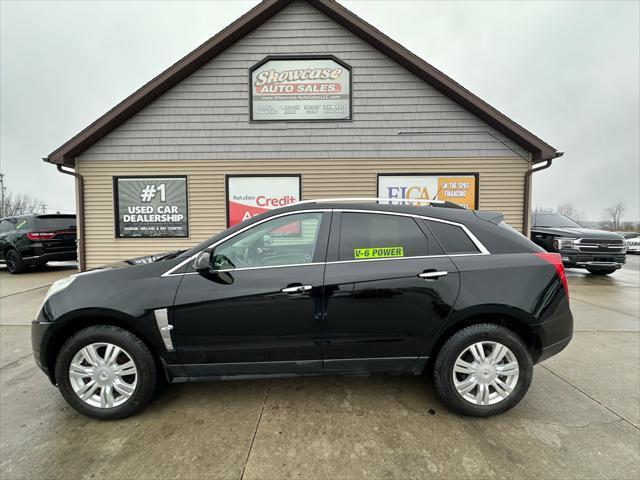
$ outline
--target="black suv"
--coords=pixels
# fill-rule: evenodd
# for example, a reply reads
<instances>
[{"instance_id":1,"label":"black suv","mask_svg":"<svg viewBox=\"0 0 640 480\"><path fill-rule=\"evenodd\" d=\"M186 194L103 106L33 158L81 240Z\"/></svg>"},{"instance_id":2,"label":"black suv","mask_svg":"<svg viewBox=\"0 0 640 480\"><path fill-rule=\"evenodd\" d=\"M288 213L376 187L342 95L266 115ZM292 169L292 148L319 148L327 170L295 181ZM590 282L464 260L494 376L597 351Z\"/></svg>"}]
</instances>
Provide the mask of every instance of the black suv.
<instances>
[{"instance_id":1,"label":"black suv","mask_svg":"<svg viewBox=\"0 0 640 480\"><path fill-rule=\"evenodd\" d=\"M534 242L549 252L556 252L560 254L565 267L580 268L586 268L591 274L604 275L611 274L622 267L626 260L626 245L624 239L621 235L611 232L586 228L567 217L556 213L540 213L532 215L531 237Z\"/></svg>"},{"instance_id":2,"label":"black suv","mask_svg":"<svg viewBox=\"0 0 640 480\"><path fill-rule=\"evenodd\" d=\"M76 246L76 215L50 214L36 215L32 214L9 217L0 219L0 261L6 264L8 271L13 274L24 272L29 266L45 265L48 261L68 261L77 259Z\"/></svg>"},{"instance_id":3,"label":"black suv","mask_svg":"<svg viewBox=\"0 0 640 480\"><path fill-rule=\"evenodd\" d=\"M421 374L427 366L433 371L438 394L451 409L465 415L486 416L503 412L517 404L530 386L534 364L561 351L571 340L573 327L565 275L559 255L548 253L502 222L502 214L444 207L440 204L418 207L361 202L311 201L273 210L241 223L186 251L137 259L74 275L53 284L32 327L32 344L36 362L75 410L96 418L123 418L137 411L152 397L160 378L173 382L301 375L383 373Z\"/></svg>"}]
</instances>

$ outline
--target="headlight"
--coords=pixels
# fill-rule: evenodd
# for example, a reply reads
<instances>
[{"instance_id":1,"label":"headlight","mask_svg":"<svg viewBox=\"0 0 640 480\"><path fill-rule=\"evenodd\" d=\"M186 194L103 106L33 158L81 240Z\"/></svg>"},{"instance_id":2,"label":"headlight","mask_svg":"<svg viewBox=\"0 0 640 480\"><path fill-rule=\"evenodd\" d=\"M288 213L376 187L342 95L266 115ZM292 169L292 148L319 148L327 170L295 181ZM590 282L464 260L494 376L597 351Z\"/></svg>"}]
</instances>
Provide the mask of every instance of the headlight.
<instances>
[{"instance_id":1,"label":"headlight","mask_svg":"<svg viewBox=\"0 0 640 480\"><path fill-rule=\"evenodd\" d=\"M65 289L75 280L76 276L69 276L69 277L59 280L53 283L47 292L43 300L42 304L40 308L41 309L50 297L56 294Z\"/></svg>"},{"instance_id":2,"label":"headlight","mask_svg":"<svg viewBox=\"0 0 640 480\"><path fill-rule=\"evenodd\" d=\"M557 238L553 240L553 245L556 250L571 250L575 249L575 239L567 238Z\"/></svg>"}]
</instances>

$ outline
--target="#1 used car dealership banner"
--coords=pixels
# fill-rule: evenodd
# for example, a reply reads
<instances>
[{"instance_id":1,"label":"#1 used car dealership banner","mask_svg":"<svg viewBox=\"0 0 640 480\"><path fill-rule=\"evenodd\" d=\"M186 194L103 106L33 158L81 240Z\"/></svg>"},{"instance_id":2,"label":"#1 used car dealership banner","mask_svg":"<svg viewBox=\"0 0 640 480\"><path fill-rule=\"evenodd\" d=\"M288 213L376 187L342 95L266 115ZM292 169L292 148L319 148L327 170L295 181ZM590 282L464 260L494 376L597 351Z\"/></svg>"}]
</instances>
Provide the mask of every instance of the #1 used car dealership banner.
<instances>
[{"instance_id":1,"label":"#1 used car dealership banner","mask_svg":"<svg viewBox=\"0 0 640 480\"><path fill-rule=\"evenodd\" d=\"M413 199L424 199L448 201L462 206L469 209L477 209L477 175L451 174L453 175L378 175L378 197L382 198Z\"/></svg>"},{"instance_id":2,"label":"#1 used car dealership banner","mask_svg":"<svg viewBox=\"0 0 640 480\"><path fill-rule=\"evenodd\" d=\"M300 176L227 176L227 203L228 225L230 227L261 213L300 201Z\"/></svg>"},{"instance_id":3,"label":"#1 used car dealership banner","mask_svg":"<svg viewBox=\"0 0 640 480\"><path fill-rule=\"evenodd\" d=\"M121 237L188 237L188 216L187 177L115 177L114 182L114 190L116 214L116 236Z\"/></svg>"},{"instance_id":4,"label":"#1 used car dealership banner","mask_svg":"<svg viewBox=\"0 0 640 480\"><path fill-rule=\"evenodd\" d=\"M255 121L342 120L351 119L351 73L348 67L330 58L306 58L302 59L268 59L251 71L251 119Z\"/></svg>"}]
</instances>

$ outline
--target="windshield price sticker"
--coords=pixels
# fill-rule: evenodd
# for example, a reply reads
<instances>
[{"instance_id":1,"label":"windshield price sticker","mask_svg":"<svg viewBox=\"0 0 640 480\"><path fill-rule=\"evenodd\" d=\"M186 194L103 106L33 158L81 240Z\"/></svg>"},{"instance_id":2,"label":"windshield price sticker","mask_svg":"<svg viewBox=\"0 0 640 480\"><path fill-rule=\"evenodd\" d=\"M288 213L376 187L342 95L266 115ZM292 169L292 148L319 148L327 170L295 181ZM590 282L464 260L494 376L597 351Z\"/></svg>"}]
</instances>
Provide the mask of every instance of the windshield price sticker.
<instances>
[{"instance_id":1,"label":"windshield price sticker","mask_svg":"<svg viewBox=\"0 0 640 480\"><path fill-rule=\"evenodd\" d=\"M387 258L402 257L404 256L403 247L377 247L373 248L358 248L354 249L354 259L380 258Z\"/></svg>"}]
</instances>

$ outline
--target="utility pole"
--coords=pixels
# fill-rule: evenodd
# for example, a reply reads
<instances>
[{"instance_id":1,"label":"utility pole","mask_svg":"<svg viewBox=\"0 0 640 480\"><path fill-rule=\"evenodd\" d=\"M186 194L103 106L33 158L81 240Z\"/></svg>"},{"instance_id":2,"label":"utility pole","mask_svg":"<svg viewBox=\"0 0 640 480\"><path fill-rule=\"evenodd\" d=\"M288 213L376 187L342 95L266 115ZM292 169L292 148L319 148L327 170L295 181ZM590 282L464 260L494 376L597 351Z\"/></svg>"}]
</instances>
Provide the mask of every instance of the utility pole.
<instances>
[{"instance_id":1,"label":"utility pole","mask_svg":"<svg viewBox=\"0 0 640 480\"><path fill-rule=\"evenodd\" d=\"M4 178L4 174L0 173L0 218L5 216L5 191Z\"/></svg>"}]
</instances>

